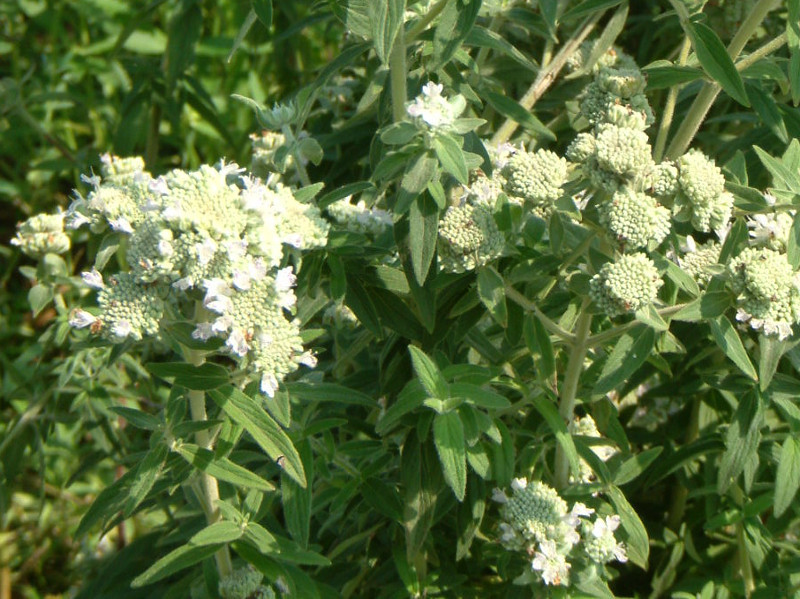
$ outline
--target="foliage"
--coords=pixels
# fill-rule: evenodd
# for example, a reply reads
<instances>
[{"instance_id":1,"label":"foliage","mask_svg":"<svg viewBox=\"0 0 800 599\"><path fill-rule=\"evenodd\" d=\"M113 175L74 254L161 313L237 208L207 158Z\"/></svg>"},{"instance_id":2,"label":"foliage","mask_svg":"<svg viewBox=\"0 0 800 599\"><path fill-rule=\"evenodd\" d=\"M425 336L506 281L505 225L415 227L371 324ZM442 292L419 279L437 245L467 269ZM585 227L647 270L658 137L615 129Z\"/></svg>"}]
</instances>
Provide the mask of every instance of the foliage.
<instances>
[{"instance_id":1,"label":"foliage","mask_svg":"<svg viewBox=\"0 0 800 599\"><path fill-rule=\"evenodd\" d=\"M800 363L795 338L800 322L800 29L800 2L765 0L687 1L423 0L215 3L187 0L62 2L17 0L2 10L0 105L0 195L10 208L3 230L2 386L0 445L2 572L24 597L64 592L79 597L433 597L789 597L798 594Z\"/></svg>"}]
</instances>

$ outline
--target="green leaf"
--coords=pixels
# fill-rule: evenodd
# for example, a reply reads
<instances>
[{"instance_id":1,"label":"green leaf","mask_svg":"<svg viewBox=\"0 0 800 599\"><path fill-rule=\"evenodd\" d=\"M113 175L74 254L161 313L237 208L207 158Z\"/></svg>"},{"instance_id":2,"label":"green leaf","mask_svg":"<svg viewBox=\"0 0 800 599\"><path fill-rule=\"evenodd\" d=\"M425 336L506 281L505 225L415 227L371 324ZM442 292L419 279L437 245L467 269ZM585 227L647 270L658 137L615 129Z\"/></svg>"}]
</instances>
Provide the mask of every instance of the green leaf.
<instances>
[{"instance_id":1,"label":"green leaf","mask_svg":"<svg viewBox=\"0 0 800 599\"><path fill-rule=\"evenodd\" d=\"M780 160L773 157L758 146L753 146L754 150L761 161L773 177L774 187L785 189L800 195L800 174L794 172Z\"/></svg>"},{"instance_id":2,"label":"green leaf","mask_svg":"<svg viewBox=\"0 0 800 599\"><path fill-rule=\"evenodd\" d=\"M452 398L462 398L475 405L487 409L504 409L510 407L510 403L508 399L492 391L473 384L460 382L454 382L449 385L449 393Z\"/></svg>"},{"instance_id":3,"label":"green leaf","mask_svg":"<svg viewBox=\"0 0 800 599\"><path fill-rule=\"evenodd\" d=\"M526 344L534 359L534 366L536 371L536 375L539 380L547 382L549 387L555 389L556 385L556 369L555 354L550 337L540 320L533 313L529 313L525 318L523 325L523 333Z\"/></svg>"},{"instance_id":4,"label":"green leaf","mask_svg":"<svg viewBox=\"0 0 800 599\"><path fill-rule=\"evenodd\" d=\"M512 119L530 132L537 135L538 137L555 141L556 137L546 126L521 105L511 98L487 90L484 95L489 104L499 113L508 118Z\"/></svg>"},{"instance_id":5,"label":"green leaf","mask_svg":"<svg viewBox=\"0 0 800 599\"><path fill-rule=\"evenodd\" d=\"M153 448L149 450L142 461L137 465L131 486L130 485L129 496L124 508L124 515L127 519L145 498L154 485L160 474L168 453L168 447L163 443L159 442Z\"/></svg>"},{"instance_id":6,"label":"green leaf","mask_svg":"<svg viewBox=\"0 0 800 599\"><path fill-rule=\"evenodd\" d=\"M366 290L360 282L360 277L353 275L347 277L346 305L354 312L360 323L366 327L375 337L379 339L383 337L383 331L379 315L377 310Z\"/></svg>"},{"instance_id":7,"label":"green leaf","mask_svg":"<svg viewBox=\"0 0 800 599\"><path fill-rule=\"evenodd\" d=\"M636 326L618 340L603 368L594 389L594 394L604 394L614 389L626 380L646 361L653 349L655 343L656 333L652 328L644 326Z\"/></svg>"},{"instance_id":8,"label":"green leaf","mask_svg":"<svg viewBox=\"0 0 800 599\"><path fill-rule=\"evenodd\" d=\"M373 409L376 405L376 400L365 394L336 384L317 382L313 383L297 382L292 382L285 385L290 394L301 401L328 403L326 402L339 403L345 405L358 405Z\"/></svg>"},{"instance_id":9,"label":"green leaf","mask_svg":"<svg viewBox=\"0 0 800 599\"><path fill-rule=\"evenodd\" d=\"M800 440L789 434L785 440L779 458L775 484L774 515L777 518L781 517L791 505L800 485Z\"/></svg>"},{"instance_id":10,"label":"green leaf","mask_svg":"<svg viewBox=\"0 0 800 599\"><path fill-rule=\"evenodd\" d=\"M265 28L268 30L271 28L273 15L273 5L272 0L252 0L252 9Z\"/></svg>"},{"instance_id":11,"label":"green leaf","mask_svg":"<svg viewBox=\"0 0 800 599\"><path fill-rule=\"evenodd\" d=\"M549 427L554 434L557 441L565 453L569 461L572 474L577 478L580 477L580 469L581 471L579 456L574 441L567 429L566 423L559 413L556 405L543 394L531 398L534 407L546 421Z\"/></svg>"},{"instance_id":12,"label":"green leaf","mask_svg":"<svg viewBox=\"0 0 800 599\"><path fill-rule=\"evenodd\" d=\"M716 33L705 24L693 22L687 22L687 32L692 40L697 57L707 74L719 84L725 92L745 107L750 106L742 79L724 45Z\"/></svg>"},{"instance_id":13,"label":"green leaf","mask_svg":"<svg viewBox=\"0 0 800 599\"><path fill-rule=\"evenodd\" d=\"M433 149L443 169L455 177L461 183L465 185L468 184L469 174L463 151L458 143L451 135L441 134L434 137L433 142Z\"/></svg>"},{"instance_id":14,"label":"green leaf","mask_svg":"<svg viewBox=\"0 0 800 599\"><path fill-rule=\"evenodd\" d=\"M674 65L670 62L665 60L658 60L642 68L647 77L647 91L667 88L697 80L703 76L703 72L699 69L691 67L679 65Z\"/></svg>"},{"instance_id":15,"label":"green leaf","mask_svg":"<svg viewBox=\"0 0 800 599\"><path fill-rule=\"evenodd\" d=\"M506 55L530 71L537 72L538 68L536 64L518 49L499 34L483 27L478 26L474 26L465 40L465 45L476 46L491 49Z\"/></svg>"},{"instance_id":16,"label":"green leaf","mask_svg":"<svg viewBox=\"0 0 800 599\"><path fill-rule=\"evenodd\" d=\"M454 55L474 24L481 6L481 0L464 0L460 2L448 2L441 14L434 32L433 43L433 63L427 69L432 72L442 68Z\"/></svg>"},{"instance_id":17,"label":"green leaf","mask_svg":"<svg viewBox=\"0 0 800 599\"><path fill-rule=\"evenodd\" d=\"M191 566L213 555L221 545L210 545L198 546L189 544L179 547L157 561L143 573L134 579L131 583L131 588L139 588L155 582Z\"/></svg>"},{"instance_id":18,"label":"green leaf","mask_svg":"<svg viewBox=\"0 0 800 599\"><path fill-rule=\"evenodd\" d=\"M722 457L718 474L717 489L720 494L724 494L736 478L744 471L746 463L753 457L757 455L758 445L760 441L760 429L763 418L763 412L759 395L757 390L742 395L732 421L728 428L725 441L726 449Z\"/></svg>"},{"instance_id":19,"label":"green leaf","mask_svg":"<svg viewBox=\"0 0 800 599\"><path fill-rule=\"evenodd\" d=\"M367 5L371 28L372 39L375 50L378 57L384 65L388 64L390 55L398 33L403 24L406 0L382 0L378 2L370 1Z\"/></svg>"},{"instance_id":20,"label":"green leaf","mask_svg":"<svg viewBox=\"0 0 800 599\"><path fill-rule=\"evenodd\" d=\"M203 24L203 18L200 3L196 0L183 0L177 4L177 9L171 16L168 27L168 40L166 50L166 87L170 96L173 92L176 83L194 61L196 44L200 37Z\"/></svg>"},{"instance_id":21,"label":"green leaf","mask_svg":"<svg viewBox=\"0 0 800 599\"><path fill-rule=\"evenodd\" d=\"M489 266L478 269L477 284L478 295L481 301L486 307L494 320L501 326L505 328L508 322L508 311L506 303L505 290L505 283L502 277L497 271Z\"/></svg>"},{"instance_id":22,"label":"green leaf","mask_svg":"<svg viewBox=\"0 0 800 599\"><path fill-rule=\"evenodd\" d=\"M731 294L725 291L713 291L704 293L702 296L691 302L672 316L674 320L694 322L698 321L714 319L722 315L732 304L732 298Z\"/></svg>"},{"instance_id":23,"label":"green leaf","mask_svg":"<svg viewBox=\"0 0 800 599\"><path fill-rule=\"evenodd\" d=\"M226 58L226 62L230 62L234 54L239 48L252 27L258 19L256 12L251 8L236 35L230 50Z\"/></svg>"},{"instance_id":24,"label":"green leaf","mask_svg":"<svg viewBox=\"0 0 800 599\"><path fill-rule=\"evenodd\" d=\"M622 528L626 531L628 538L626 542L628 557L633 563L646 570L649 556L649 538L645 527L621 490L612 484L607 491L609 498L614 506L616 513L620 516Z\"/></svg>"},{"instance_id":25,"label":"green leaf","mask_svg":"<svg viewBox=\"0 0 800 599\"><path fill-rule=\"evenodd\" d=\"M108 409L119 415L129 422L133 426L146 430L154 431L161 427L161 421L155 416L136 409L120 406L113 406Z\"/></svg>"},{"instance_id":26,"label":"green leaf","mask_svg":"<svg viewBox=\"0 0 800 599\"><path fill-rule=\"evenodd\" d=\"M617 485L623 485L633 480L642 474L655 459L661 454L663 447L654 447L640 453L628 459L620 465L613 478L613 482Z\"/></svg>"},{"instance_id":27,"label":"green leaf","mask_svg":"<svg viewBox=\"0 0 800 599\"><path fill-rule=\"evenodd\" d=\"M52 300L54 296L52 287L38 283L29 289L27 297L34 317L38 315Z\"/></svg>"},{"instance_id":28,"label":"green leaf","mask_svg":"<svg viewBox=\"0 0 800 599\"><path fill-rule=\"evenodd\" d=\"M761 334L759 337L759 362L758 367L759 385L761 390L765 391L768 387L774 376L781 358L789 347L789 342L786 340L781 340L774 337Z\"/></svg>"},{"instance_id":29,"label":"green leaf","mask_svg":"<svg viewBox=\"0 0 800 599\"><path fill-rule=\"evenodd\" d=\"M731 323L724 315L709 321L713 338L717 344L723 351L739 368L743 373L755 381L758 381L758 376L754 367L747 354L740 337Z\"/></svg>"},{"instance_id":30,"label":"green leaf","mask_svg":"<svg viewBox=\"0 0 800 599\"><path fill-rule=\"evenodd\" d=\"M438 458L429 444L421 444L416 433L412 431L403 445L400 470L403 493L403 512L407 561L414 563L424 545L433 524L437 499L441 485L441 469L437 464Z\"/></svg>"},{"instance_id":31,"label":"green leaf","mask_svg":"<svg viewBox=\"0 0 800 599\"><path fill-rule=\"evenodd\" d=\"M425 190L429 183L437 173L438 160L425 151L417 155L416 159L408 164L399 189L394 209L394 214L402 214L409 210L414 200Z\"/></svg>"},{"instance_id":32,"label":"green leaf","mask_svg":"<svg viewBox=\"0 0 800 599\"><path fill-rule=\"evenodd\" d=\"M392 429L393 427L403 416L420 407L428 396L427 391L418 380L413 380L407 384L403 390L378 421L374 428L379 435L384 435Z\"/></svg>"},{"instance_id":33,"label":"green leaf","mask_svg":"<svg viewBox=\"0 0 800 599\"><path fill-rule=\"evenodd\" d=\"M434 440L446 483L450 486L459 502L463 501L465 496L467 475L465 440L463 425L457 411L452 411L435 415L433 426L434 434Z\"/></svg>"},{"instance_id":34,"label":"green leaf","mask_svg":"<svg viewBox=\"0 0 800 599\"><path fill-rule=\"evenodd\" d=\"M434 362L421 350L415 346L409 344L408 348L411 358L414 370L421 383L431 397L443 400L449 398L449 389L448 385L440 371Z\"/></svg>"},{"instance_id":35,"label":"green leaf","mask_svg":"<svg viewBox=\"0 0 800 599\"><path fill-rule=\"evenodd\" d=\"M410 122L406 121L393 123L384 128L380 134L380 139L384 144L391 145L404 145L413 139L419 132L418 128Z\"/></svg>"},{"instance_id":36,"label":"green leaf","mask_svg":"<svg viewBox=\"0 0 800 599\"><path fill-rule=\"evenodd\" d=\"M271 491L275 488L273 484L248 470L236 464L227 458L215 456L214 452L189 443L182 443L176 445L174 450L188 462L200 470L219 480L227 482L239 488L248 489L255 489L263 491Z\"/></svg>"},{"instance_id":37,"label":"green leaf","mask_svg":"<svg viewBox=\"0 0 800 599\"><path fill-rule=\"evenodd\" d=\"M374 184L368 181L360 181L352 183L346 184L321 196L317 201L317 205L321 209L327 208L331 204L346 197L368 190L371 190L375 188Z\"/></svg>"},{"instance_id":38,"label":"green leaf","mask_svg":"<svg viewBox=\"0 0 800 599\"><path fill-rule=\"evenodd\" d=\"M787 246L787 258L793 269L796 270L800 267L800 212L794 217L792 226L790 230Z\"/></svg>"},{"instance_id":39,"label":"green leaf","mask_svg":"<svg viewBox=\"0 0 800 599\"><path fill-rule=\"evenodd\" d=\"M297 149L302 157L308 160L315 165L319 165L324 157L324 152L321 146L317 140L311 137L304 137L296 142L297 144ZM318 184L321 190L322 185Z\"/></svg>"},{"instance_id":40,"label":"green leaf","mask_svg":"<svg viewBox=\"0 0 800 599\"><path fill-rule=\"evenodd\" d=\"M598 12L606 10L622 3L624 0L586 0L568 11L561 17L561 22L566 22Z\"/></svg>"},{"instance_id":41,"label":"green leaf","mask_svg":"<svg viewBox=\"0 0 800 599\"><path fill-rule=\"evenodd\" d=\"M102 271L108 262L108 261L118 250L120 243L120 234L113 233L105 236L102 241L99 249L95 257L95 267L98 271Z\"/></svg>"},{"instance_id":42,"label":"green leaf","mask_svg":"<svg viewBox=\"0 0 800 599\"><path fill-rule=\"evenodd\" d=\"M299 448L308 483L304 489L291 478L282 473L281 478L281 499L284 511L284 517L287 529L295 540L305 549L308 545L312 505L312 486L314 478L314 470L313 457L310 445L306 439Z\"/></svg>"},{"instance_id":43,"label":"green leaf","mask_svg":"<svg viewBox=\"0 0 800 599\"><path fill-rule=\"evenodd\" d=\"M775 99L758 85L747 83L746 88L748 96L753 108L763 123L784 143L789 144L789 136L784 122Z\"/></svg>"},{"instance_id":44,"label":"green leaf","mask_svg":"<svg viewBox=\"0 0 800 599\"><path fill-rule=\"evenodd\" d=\"M190 539L189 544L197 546L216 545L230 543L242 537L244 531L240 525L230 521L220 521L211 524L197 533Z\"/></svg>"},{"instance_id":45,"label":"green leaf","mask_svg":"<svg viewBox=\"0 0 800 599\"><path fill-rule=\"evenodd\" d=\"M253 438L256 442L272 459L278 461L284 471L303 487L307 484L302 461L290 438L270 416L258 405L259 401L249 397L234 387L227 386L221 389L212 391L208 394L230 418L237 424L243 427Z\"/></svg>"},{"instance_id":46,"label":"green leaf","mask_svg":"<svg viewBox=\"0 0 800 599\"><path fill-rule=\"evenodd\" d=\"M788 15L786 21L786 29L788 45L790 52L789 77L792 101L796 106L800 101L800 0L788 0Z\"/></svg>"},{"instance_id":47,"label":"green leaf","mask_svg":"<svg viewBox=\"0 0 800 599\"><path fill-rule=\"evenodd\" d=\"M439 211L434 201L422 193L412 204L409 215L409 242L411 257L411 261L415 279L419 285L423 285L427 277L436 249L438 234Z\"/></svg>"},{"instance_id":48,"label":"green leaf","mask_svg":"<svg viewBox=\"0 0 800 599\"><path fill-rule=\"evenodd\" d=\"M230 382L230 377L227 369L219 365L208 362L198 366L183 362L160 362L146 364L147 370L156 376L164 379L175 378L175 384L193 390L209 390L217 388Z\"/></svg>"}]
</instances>

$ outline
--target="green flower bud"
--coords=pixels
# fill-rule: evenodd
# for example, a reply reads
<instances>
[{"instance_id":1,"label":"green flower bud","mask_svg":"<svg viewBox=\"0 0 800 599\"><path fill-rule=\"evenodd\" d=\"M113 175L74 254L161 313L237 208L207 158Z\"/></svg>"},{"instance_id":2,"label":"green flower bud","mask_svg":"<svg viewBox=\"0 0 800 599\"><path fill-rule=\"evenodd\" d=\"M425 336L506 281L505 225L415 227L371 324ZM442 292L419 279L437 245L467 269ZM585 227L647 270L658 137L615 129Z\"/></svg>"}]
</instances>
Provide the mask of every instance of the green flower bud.
<instances>
[{"instance_id":1,"label":"green flower bud","mask_svg":"<svg viewBox=\"0 0 800 599\"><path fill-rule=\"evenodd\" d=\"M114 343L121 342L129 338L138 341L147 336L154 336L158 334L165 307L164 298L169 291L162 285L142 285L137 283L133 275L126 273L119 273L112 276L98 294L98 305L101 309L100 320L102 335Z\"/></svg>"},{"instance_id":2,"label":"green flower bud","mask_svg":"<svg viewBox=\"0 0 800 599\"><path fill-rule=\"evenodd\" d=\"M131 157L123 158L106 153L100 157L102 162L101 171L103 182L121 186L129 185L142 176L149 178L145 173L145 164L142 157Z\"/></svg>"},{"instance_id":3,"label":"green flower bud","mask_svg":"<svg viewBox=\"0 0 800 599\"><path fill-rule=\"evenodd\" d=\"M566 157L572 162L580 164L588 160L593 158L596 152L596 140L593 134L587 133L579 133L573 141L568 147L566 151Z\"/></svg>"},{"instance_id":4,"label":"green flower bud","mask_svg":"<svg viewBox=\"0 0 800 599\"><path fill-rule=\"evenodd\" d=\"M642 131L618 127L614 125L598 125L596 137L596 160L600 168L624 178L631 179L643 173L653 166L652 152L647 135Z\"/></svg>"},{"instance_id":5,"label":"green flower bud","mask_svg":"<svg viewBox=\"0 0 800 599\"><path fill-rule=\"evenodd\" d=\"M505 188L509 196L517 197L538 207L544 207L551 206L562 194L562 187L567 178L567 161L550 151L541 149L534 152L520 151L511 156L502 173L507 182Z\"/></svg>"},{"instance_id":6,"label":"green flower bud","mask_svg":"<svg viewBox=\"0 0 800 599\"><path fill-rule=\"evenodd\" d=\"M653 195L661 198L674 196L678 189L678 170L676 166L670 162L662 162L653 167L647 177L647 182Z\"/></svg>"},{"instance_id":7,"label":"green flower bud","mask_svg":"<svg viewBox=\"0 0 800 599\"><path fill-rule=\"evenodd\" d=\"M699 246L696 245L691 236L687 238L687 250L678 260L680 266L695 279L699 286L703 286L707 285L714 273L712 267L718 263L721 249L721 245L714 241L709 241Z\"/></svg>"},{"instance_id":8,"label":"green flower bud","mask_svg":"<svg viewBox=\"0 0 800 599\"><path fill-rule=\"evenodd\" d=\"M17 225L17 235L10 240L11 244L19 247L24 254L37 259L43 257L46 253L61 254L68 252L71 245L70 239L64 232L64 214L42 214L36 215Z\"/></svg>"},{"instance_id":9,"label":"green flower bud","mask_svg":"<svg viewBox=\"0 0 800 599\"><path fill-rule=\"evenodd\" d=\"M250 599L253 594L257 591L263 578L263 574L250 567L246 567L235 570L228 576L221 579L219 583L219 593L222 599Z\"/></svg>"},{"instance_id":10,"label":"green flower bud","mask_svg":"<svg viewBox=\"0 0 800 599\"><path fill-rule=\"evenodd\" d=\"M623 188L614 194L611 201L601 206L600 211L602 224L606 225L610 231L628 250L647 247L650 242L656 245L660 244L670 231L670 211L657 203L655 199L642 193L627 188Z\"/></svg>"},{"instance_id":11,"label":"green flower bud","mask_svg":"<svg viewBox=\"0 0 800 599\"><path fill-rule=\"evenodd\" d=\"M785 254L766 248L749 247L744 250L729 263L730 286L737 295L737 320L748 323L751 328L761 331L766 335L776 335L782 340L792 335L791 325L800 323L800 275L794 271Z\"/></svg>"},{"instance_id":12,"label":"green flower bud","mask_svg":"<svg viewBox=\"0 0 800 599\"><path fill-rule=\"evenodd\" d=\"M689 220L697 230L705 232L722 228L730 220L733 204L733 196L724 189L725 180L720 170L713 161L698 150L691 150L677 161L678 175L678 193L672 210L678 220Z\"/></svg>"},{"instance_id":13,"label":"green flower bud","mask_svg":"<svg viewBox=\"0 0 800 599\"><path fill-rule=\"evenodd\" d=\"M453 272L463 272L484 265L500 256L504 246L504 237L498 229L491 212L483 207L465 204L458 206L453 206L448 209L439 224L439 236L438 243L440 263L443 270Z\"/></svg>"},{"instance_id":14,"label":"green flower bud","mask_svg":"<svg viewBox=\"0 0 800 599\"><path fill-rule=\"evenodd\" d=\"M653 262L645 255L641 253L621 255L615 262L610 262L604 265L598 274L594 276L590 282L590 297L608 316L612 317L622 314L636 311L654 302L659 289L663 283Z\"/></svg>"}]
</instances>

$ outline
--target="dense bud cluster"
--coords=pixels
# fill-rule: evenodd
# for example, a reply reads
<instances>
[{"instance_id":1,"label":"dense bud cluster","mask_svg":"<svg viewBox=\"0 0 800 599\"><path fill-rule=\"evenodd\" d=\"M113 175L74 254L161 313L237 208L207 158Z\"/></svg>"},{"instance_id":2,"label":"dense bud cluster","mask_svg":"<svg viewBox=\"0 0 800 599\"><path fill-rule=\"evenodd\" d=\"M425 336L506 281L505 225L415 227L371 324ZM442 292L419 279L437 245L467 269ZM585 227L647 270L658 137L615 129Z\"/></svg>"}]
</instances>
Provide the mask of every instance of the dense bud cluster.
<instances>
[{"instance_id":1,"label":"dense bud cluster","mask_svg":"<svg viewBox=\"0 0 800 599\"><path fill-rule=\"evenodd\" d=\"M644 76L635 64L629 64L620 68L610 67L605 67L598 70L594 79L587 87L582 96L580 105L581 115L587 119L591 125L595 125L606 122L611 122L610 115L620 106L641 114L644 122L648 125L654 122L654 114L644 93L645 81Z\"/></svg>"},{"instance_id":2,"label":"dense bud cluster","mask_svg":"<svg viewBox=\"0 0 800 599\"><path fill-rule=\"evenodd\" d=\"M438 233L439 237L438 243L440 264L443 270L453 272L464 272L486 264L501 255L504 245L504 237L498 229L491 212L483 207L466 204L451 206L440 221Z\"/></svg>"},{"instance_id":3,"label":"dense bud cluster","mask_svg":"<svg viewBox=\"0 0 800 599\"><path fill-rule=\"evenodd\" d=\"M720 229L726 225L730 219L733 203L733 196L724 190L725 180L720 170L713 161L698 150L691 150L677 160L678 178L678 190L674 202L673 212L677 220L691 221L692 226L700 231L707 232Z\"/></svg>"},{"instance_id":4,"label":"dense bud cluster","mask_svg":"<svg viewBox=\"0 0 800 599\"><path fill-rule=\"evenodd\" d=\"M712 267L718 263L721 250L721 245L715 241L711 240L704 243L698 246L692 237L688 235L685 246L683 247L684 253L678 258L678 262L681 267L694 278L698 285L705 286L710 280L714 273Z\"/></svg>"},{"instance_id":5,"label":"dense bud cluster","mask_svg":"<svg viewBox=\"0 0 800 599\"><path fill-rule=\"evenodd\" d=\"M502 175L505 179L505 190L510 200L520 202L528 202L535 208L542 209L546 214L562 193L562 188L567 178L567 161L550 151L541 149L534 152L520 150L511 155L502 171Z\"/></svg>"},{"instance_id":6,"label":"dense bud cluster","mask_svg":"<svg viewBox=\"0 0 800 599\"><path fill-rule=\"evenodd\" d=\"M748 323L750 327L767 335L776 335L782 340L792 335L792 325L800 323L800 274L795 272L784 254L768 248L749 247L745 249L729 263L729 273L732 287L737 296L737 321Z\"/></svg>"},{"instance_id":7,"label":"dense bud cluster","mask_svg":"<svg viewBox=\"0 0 800 599\"><path fill-rule=\"evenodd\" d=\"M597 275L590 280L590 295L592 299L607 315L611 317L638 310L654 302L659 289L663 283L653 262L645 255L641 253L621 255L616 261L605 264Z\"/></svg>"},{"instance_id":8,"label":"dense bud cluster","mask_svg":"<svg viewBox=\"0 0 800 599\"><path fill-rule=\"evenodd\" d=\"M363 199L356 204L351 203L351 196L348 196L326 207L329 215L336 221L350 231L377 236L392 226L393 222L392 215L387 211L372 207L367 207Z\"/></svg>"},{"instance_id":9,"label":"dense bud cluster","mask_svg":"<svg viewBox=\"0 0 800 599\"><path fill-rule=\"evenodd\" d=\"M601 223L608 227L611 234L624 245L625 250L629 250L646 247L652 242L654 246L660 244L670 231L670 213L668 209L658 204L655 199L643 193L624 188L615 193L610 201L600 206Z\"/></svg>"},{"instance_id":10,"label":"dense bud cluster","mask_svg":"<svg viewBox=\"0 0 800 599\"><path fill-rule=\"evenodd\" d=\"M194 171L174 170L156 180L139 168L140 162L109 158L106 167L116 173L116 184L93 178L94 189L88 199L78 198L69 211L73 227L125 221L126 227L113 227L127 236L126 260L131 270L112 275L106 284L97 270L83 274L87 284L100 290L98 296L99 316L79 309L70 322L77 327L88 327L113 342L156 336L166 315L176 316L187 302L193 302L192 289L203 288L205 293L193 337L203 340L218 336L226 340L222 350L238 361L240 366L261 379L261 390L272 397L282 379L302 364L314 367L315 357L303 350L298 323L288 317L297 301L292 290L295 280L291 267L278 268L285 262L284 248L309 249L325 245L329 226L314 204L297 202L291 190L272 177L267 182L242 175L242 170L232 164L218 168L203 166ZM129 198L128 203L116 203L112 214L108 204L95 201L108 195ZM119 184L121 174L133 169L135 173Z\"/></svg>"},{"instance_id":11,"label":"dense bud cluster","mask_svg":"<svg viewBox=\"0 0 800 599\"><path fill-rule=\"evenodd\" d=\"M496 488L493 499L501 504L500 510L501 522L499 526L502 534L500 541L507 550L522 552L531 562L531 568L546 585L569 586L569 574L575 560L587 557L597 564L604 564L612 559L627 560L624 546L614 539L613 532L620 519L615 516L605 519L599 518L592 524L587 519L595 512L581 503L575 503L571 509L553 488L539 481L529 481L523 477L512 480L510 496ZM582 551L573 551L578 546L582 547ZM608 558L609 547L613 558Z\"/></svg>"},{"instance_id":12,"label":"dense bud cluster","mask_svg":"<svg viewBox=\"0 0 800 599\"><path fill-rule=\"evenodd\" d=\"M251 567L246 567L235 570L228 576L221 579L218 586L219 594L222 599L271 599L275 597L274 591L267 587L262 585L263 574Z\"/></svg>"},{"instance_id":13,"label":"dense bud cluster","mask_svg":"<svg viewBox=\"0 0 800 599\"><path fill-rule=\"evenodd\" d=\"M59 213L55 214L42 214L36 215L17 225L17 234L9 243L19 247L22 252L33 258L42 258L46 253L61 254L69 251L71 244L69 236L64 232L64 214Z\"/></svg>"}]
</instances>

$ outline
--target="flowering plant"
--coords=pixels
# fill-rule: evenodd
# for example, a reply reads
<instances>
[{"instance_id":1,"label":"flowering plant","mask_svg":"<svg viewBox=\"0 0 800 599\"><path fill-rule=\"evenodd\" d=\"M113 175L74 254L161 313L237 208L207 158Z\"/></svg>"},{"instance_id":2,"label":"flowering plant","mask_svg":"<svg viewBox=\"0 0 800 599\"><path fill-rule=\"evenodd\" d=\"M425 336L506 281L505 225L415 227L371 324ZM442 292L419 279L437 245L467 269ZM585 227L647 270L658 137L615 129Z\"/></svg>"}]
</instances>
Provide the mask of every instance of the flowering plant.
<instances>
[{"instance_id":1,"label":"flowering plant","mask_svg":"<svg viewBox=\"0 0 800 599\"><path fill-rule=\"evenodd\" d=\"M75 595L108 597L139 593L226 599L289 596L671 597L794 596L800 513L793 501L800 486L800 2L330 1L296 9L253 0L230 50L234 61L251 51L245 39L297 15L308 17L298 27L327 26L343 35L316 57L320 69L276 93L245 92L242 83L207 101L188 58L175 48L212 52L200 42L203 19L212 18L191 1L177 2L165 63L167 78L156 87L174 126L199 114L225 139L213 99L229 107L231 127L241 130L221 151L171 155L158 142L170 139L158 108L141 156L87 158L71 202L20 221L8 244L20 249L33 317L46 319L26 339L6 384L15 402L11 424L0 428L0 474L10 487L38 446L11 442L44 407L18 390L46 388L55 427L69 421L97 461L76 470L64 487L86 499L75 533L104 559L74 558L92 574ZM274 27L270 45L291 37ZM102 488L90 487L94 463ZM99 545L112 534L119 550Z\"/></svg>"}]
</instances>

